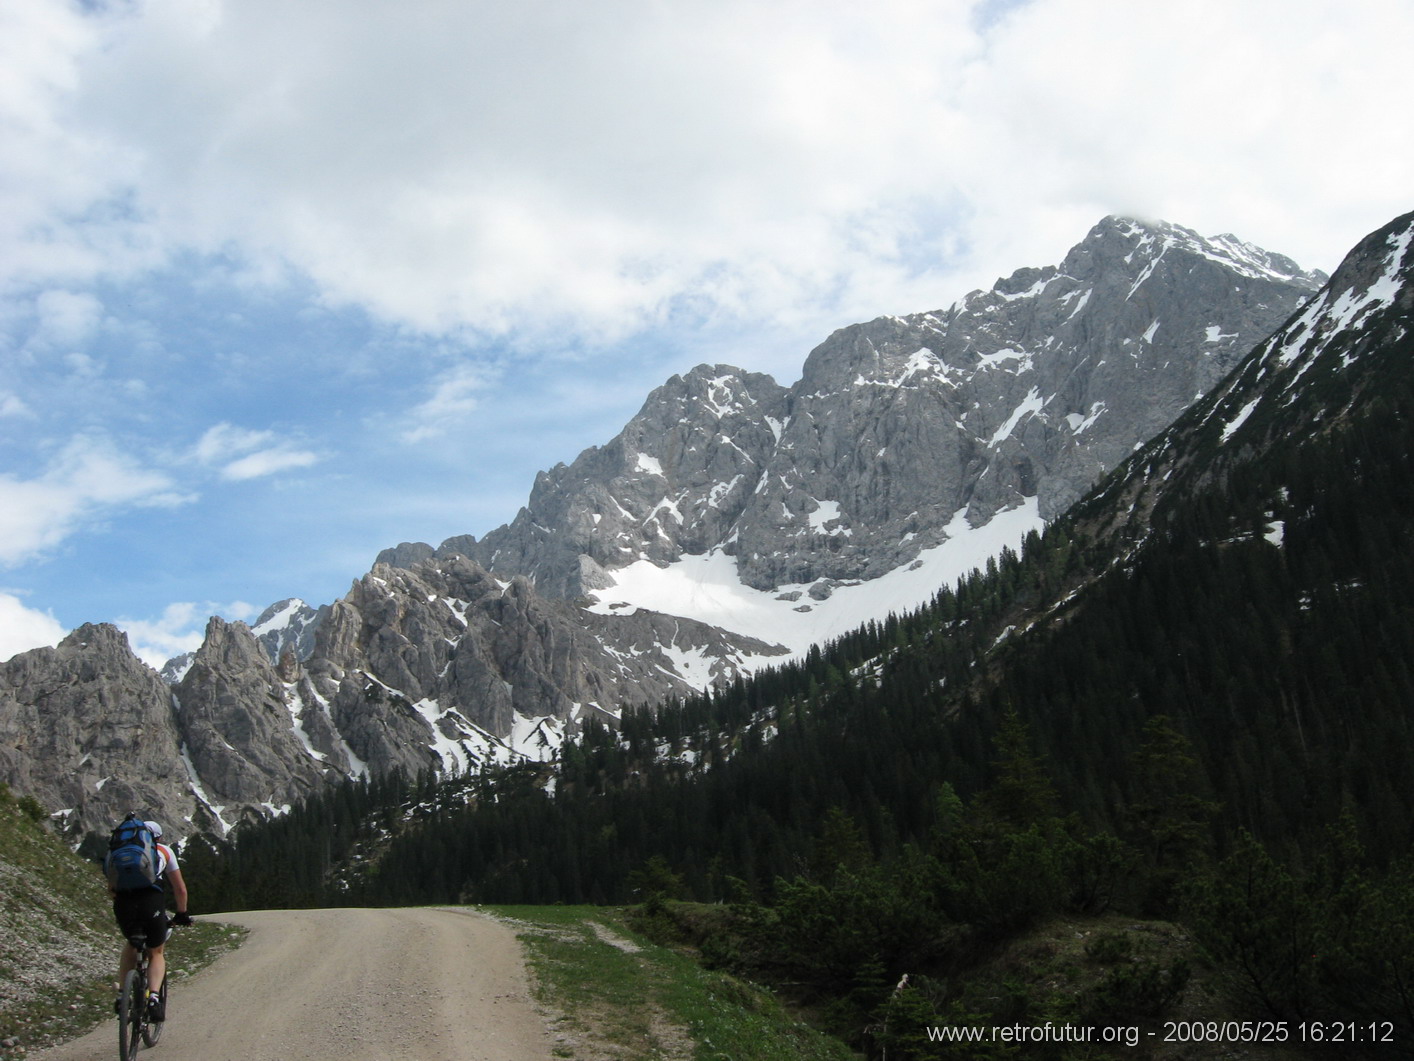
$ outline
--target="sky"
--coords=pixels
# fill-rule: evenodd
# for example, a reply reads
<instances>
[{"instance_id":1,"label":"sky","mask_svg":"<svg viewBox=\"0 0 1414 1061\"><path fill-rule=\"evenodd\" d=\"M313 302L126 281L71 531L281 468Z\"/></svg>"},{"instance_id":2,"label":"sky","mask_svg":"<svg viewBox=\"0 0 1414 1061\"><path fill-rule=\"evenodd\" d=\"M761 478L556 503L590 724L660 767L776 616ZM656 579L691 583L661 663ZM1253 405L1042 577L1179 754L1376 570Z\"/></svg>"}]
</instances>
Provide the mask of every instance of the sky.
<instances>
[{"instance_id":1,"label":"sky","mask_svg":"<svg viewBox=\"0 0 1414 1061\"><path fill-rule=\"evenodd\" d=\"M1414 45L1414 5L1405 0L1205 0L1143 5L1107 0L575 0L0 0L0 658L58 640L83 622L115 622L150 663L196 646L209 615L250 621L275 600L335 601L388 545L486 532L514 517L538 472L612 438L658 384L702 362L727 363L793 383L809 350L838 326L944 307L1020 267L1054 264L1105 214L1161 218L1213 235L1227 232L1329 272L1363 235L1414 207L1414 140L1408 129L1407 57Z\"/></svg>"}]
</instances>

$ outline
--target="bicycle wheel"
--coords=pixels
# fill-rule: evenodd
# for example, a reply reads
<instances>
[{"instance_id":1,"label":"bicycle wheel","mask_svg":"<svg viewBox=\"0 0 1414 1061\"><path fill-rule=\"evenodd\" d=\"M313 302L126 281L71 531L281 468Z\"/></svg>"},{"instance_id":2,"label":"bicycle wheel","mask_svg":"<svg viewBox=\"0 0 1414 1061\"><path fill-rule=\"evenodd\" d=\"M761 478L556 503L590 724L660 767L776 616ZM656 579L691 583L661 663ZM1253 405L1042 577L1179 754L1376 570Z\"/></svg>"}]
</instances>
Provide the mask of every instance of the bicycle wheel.
<instances>
[{"instance_id":1,"label":"bicycle wheel","mask_svg":"<svg viewBox=\"0 0 1414 1061\"><path fill-rule=\"evenodd\" d=\"M157 1045L162 1033L164 1022L152 1021L144 1021L142 1029L142 1039L146 1046L151 1047ZM158 993L164 1008L164 1018L166 1013L165 1009L167 997L169 977L164 977L164 981Z\"/></svg>"},{"instance_id":2,"label":"bicycle wheel","mask_svg":"<svg viewBox=\"0 0 1414 1061\"><path fill-rule=\"evenodd\" d=\"M139 1050L144 1014L146 988L145 980L137 970L131 970L125 977L119 1003L119 1033L120 1061L133 1061Z\"/></svg>"}]
</instances>

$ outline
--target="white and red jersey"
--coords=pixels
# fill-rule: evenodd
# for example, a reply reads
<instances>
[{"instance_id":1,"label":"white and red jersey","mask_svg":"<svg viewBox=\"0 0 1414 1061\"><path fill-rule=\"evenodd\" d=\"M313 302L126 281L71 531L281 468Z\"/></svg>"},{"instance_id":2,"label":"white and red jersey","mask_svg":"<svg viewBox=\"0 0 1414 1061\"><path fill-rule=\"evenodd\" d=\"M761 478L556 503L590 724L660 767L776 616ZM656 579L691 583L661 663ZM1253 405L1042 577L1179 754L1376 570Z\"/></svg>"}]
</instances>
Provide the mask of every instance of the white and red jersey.
<instances>
[{"instance_id":1,"label":"white and red jersey","mask_svg":"<svg viewBox=\"0 0 1414 1061\"><path fill-rule=\"evenodd\" d=\"M154 843L158 857L157 874L160 880L168 871L181 872L175 852L169 846L158 841Z\"/></svg>"}]
</instances>

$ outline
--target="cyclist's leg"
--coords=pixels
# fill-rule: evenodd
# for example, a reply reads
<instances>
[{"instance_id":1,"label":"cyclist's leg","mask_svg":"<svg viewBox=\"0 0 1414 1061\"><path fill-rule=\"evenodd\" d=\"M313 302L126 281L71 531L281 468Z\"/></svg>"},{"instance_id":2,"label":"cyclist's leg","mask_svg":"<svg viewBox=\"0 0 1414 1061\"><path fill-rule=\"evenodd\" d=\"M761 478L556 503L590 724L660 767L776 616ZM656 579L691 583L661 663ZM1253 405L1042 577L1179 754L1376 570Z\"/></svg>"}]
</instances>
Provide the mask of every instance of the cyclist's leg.
<instances>
[{"instance_id":1,"label":"cyclist's leg","mask_svg":"<svg viewBox=\"0 0 1414 1061\"><path fill-rule=\"evenodd\" d=\"M120 984L126 979L126 975L136 967L136 949L129 943L125 943L121 952L118 979Z\"/></svg>"},{"instance_id":2,"label":"cyclist's leg","mask_svg":"<svg viewBox=\"0 0 1414 1061\"><path fill-rule=\"evenodd\" d=\"M165 944L149 948L148 983L150 993L157 994L163 985L165 977Z\"/></svg>"},{"instance_id":3,"label":"cyclist's leg","mask_svg":"<svg viewBox=\"0 0 1414 1061\"><path fill-rule=\"evenodd\" d=\"M149 938L149 956L148 973L150 990L154 995L160 992L165 982L165 942L171 938L173 930L164 905L160 909L161 933L160 942L153 943Z\"/></svg>"},{"instance_id":4,"label":"cyclist's leg","mask_svg":"<svg viewBox=\"0 0 1414 1061\"><path fill-rule=\"evenodd\" d=\"M113 909L118 928L126 941L135 935L145 934L145 928L140 923L140 914L135 905L135 897L129 893L119 893L113 897ZM119 985L124 984L128 972L134 969L136 964L136 950L130 943L125 942L121 951L118 978Z\"/></svg>"}]
</instances>

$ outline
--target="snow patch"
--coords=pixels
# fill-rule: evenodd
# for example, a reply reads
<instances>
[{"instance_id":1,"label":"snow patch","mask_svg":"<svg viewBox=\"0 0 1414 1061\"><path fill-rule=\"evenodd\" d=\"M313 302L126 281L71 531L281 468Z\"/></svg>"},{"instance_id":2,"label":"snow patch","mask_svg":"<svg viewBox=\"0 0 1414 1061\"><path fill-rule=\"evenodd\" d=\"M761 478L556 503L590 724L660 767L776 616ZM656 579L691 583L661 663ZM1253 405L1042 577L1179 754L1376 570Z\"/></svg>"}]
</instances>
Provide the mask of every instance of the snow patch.
<instances>
[{"instance_id":1,"label":"snow patch","mask_svg":"<svg viewBox=\"0 0 1414 1061\"><path fill-rule=\"evenodd\" d=\"M812 584L804 583L759 590L746 586L739 576L736 559L719 550L685 556L664 568L643 560L612 573L616 584L593 594L590 610L601 614L624 614L628 608L638 608L691 618L787 648L790 656L743 657L740 664L749 671L803 657L812 645L846 634L869 620L913 611L929 602L938 591L985 564L1005 547L1018 551L1028 532L1044 529L1036 497L1031 497L975 529L968 522L965 509L959 510L947 526L948 541L920 553L918 559L874 580L837 587L825 601L809 601L809 611L798 610Z\"/></svg>"},{"instance_id":2,"label":"snow patch","mask_svg":"<svg viewBox=\"0 0 1414 1061\"><path fill-rule=\"evenodd\" d=\"M1088 415L1083 416L1078 413L1069 413L1065 418L1074 434L1080 434L1093 425L1106 410L1106 405L1102 400L1092 404Z\"/></svg>"},{"instance_id":3,"label":"snow patch","mask_svg":"<svg viewBox=\"0 0 1414 1061\"><path fill-rule=\"evenodd\" d=\"M294 598L286 602L284 607L264 622L257 625L252 629L252 633L257 637L273 631L284 629L290 626L300 610L306 606L302 599Z\"/></svg>"},{"instance_id":4,"label":"snow patch","mask_svg":"<svg viewBox=\"0 0 1414 1061\"><path fill-rule=\"evenodd\" d=\"M713 664L717 662L716 657L710 655L704 647L686 648L673 644L658 645L661 652L669 659L672 673L697 689L709 689L714 682Z\"/></svg>"},{"instance_id":5,"label":"snow patch","mask_svg":"<svg viewBox=\"0 0 1414 1061\"><path fill-rule=\"evenodd\" d=\"M709 490L707 501L709 507L719 508L722 500L734 491L743 478L741 474L737 474L727 483L717 482Z\"/></svg>"},{"instance_id":6,"label":"snow patch","mask_svg":"<svg viewBox=\"0 0 1414 1061\"><path fill-rule=\"evenodd\" d=\"M1260 402L1262 396L1258 395L1245 405L1224 427L1221 438L1224 443L1245 423Z\"/></svg>"},{"instance_id":7,"label":"snow patch","mask_svg":"<svg viewBox=\"0 0 1414 1061\"><path fill-rule=\"evenodd\" d=\"M1079 300L1071 310L1066 319L1068 321L1073 318L1084 309L1090 298L1092 293L1092 289L1087 289L1080 294ZM1077 292L1073 292L1066 296L1066 300L1074 296Z\"/></svg>"},{"instance_id":8,"label":"snow patch","mask_svg":"<svg viewBox=\"0 0 1414 1061\"><path fill-rule=\"evenodd\" d=\"M853 534L853 530L844 524L841 514L839 501L817 501L817 508L807 515L812 532L820 534L849 536Z\"/></svg>"},{"instance_id":9,"label":"snow patch","mask_svg":"<svg viewBox=\"0 0 1414 1061\"><path fill-rule=\"evenodd\" d=\"M320 762L326 762L328 758L326 754L317 750L313 745L303 725L303 713L305 706L299 691L298 684L286 686L287 694L286 705L292 720L291 728L301 745L309 756Z\"/></svg>"},{"instance_id":10,"label":"snow patch","mask_svg":"<svg viewBox=\"0 0 1414 1061\"><path fill-rule=\"evenodd\" d=\"M1009 294L994 290L994 294L1005 302L1010 302L1025 298L1034 298L1041 294L1054 277L1037 281L1029 288L1014 294Z\"/></svg>"},{"instance_id":11,"label":"snow patch","mask_svg":"<svg viewBox=\"0 0 1414 1061\"><path fill-rule=\"evenodd\" d=\"M980 355L980 369L999 369L1007 362L1017 362L1016 367L1010 370L1019 375L1024 372L1030 371L1035 367L1031 353L1009 348L1004 348L993 353Z\"/></svg>"},{"instance_id":12,"label":"snow patch","mask_svg":"<svg viewBox=\"0 0 1414 1061\"><path fill-rule=\"evenodd\" d=\"M212 815L220 827L222 836L228 835L235 824L223 819L222 812L226 809L225 805L215 805L202 786L199 776L191 759L188 746L184 743L180 746L180 757L187 773L190 788L196 798Z\"/></svg>"},{"instance_id":13,"label":"snow patch","mask_svg":"<svg viewBox=\"0 0 1414 1061\"><path fill-rule=\"evenodd\" d=\"M1047 402L1041 398L1038 388L1032 387L1023 401L1012 413L1008 419L996 432L988 443L989 447L994 447L1010 436L1012 432L1025 417L1041 412Z\"/></svg>"}]
</instances>

